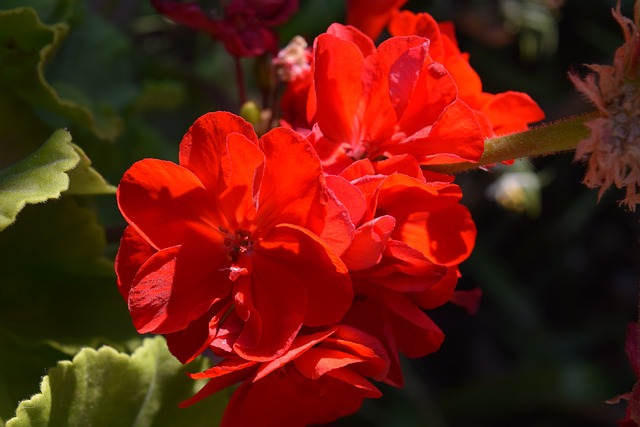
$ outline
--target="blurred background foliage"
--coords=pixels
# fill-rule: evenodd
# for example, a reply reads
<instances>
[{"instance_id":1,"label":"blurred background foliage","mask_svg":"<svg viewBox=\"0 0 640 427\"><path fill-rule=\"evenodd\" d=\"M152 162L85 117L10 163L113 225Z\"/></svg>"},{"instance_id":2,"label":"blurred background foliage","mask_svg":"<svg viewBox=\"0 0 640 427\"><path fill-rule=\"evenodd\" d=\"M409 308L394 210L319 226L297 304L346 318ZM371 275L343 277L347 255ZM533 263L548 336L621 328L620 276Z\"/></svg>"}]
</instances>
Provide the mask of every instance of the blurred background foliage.
<instances>
[{"instance_id":1,"label":"blurred background foliage","mask_svg":"<svg viewBox=\"0 0 640 427\"><path fill-rule=\"evenodd\" d=\"M616 206L621 193L611 189L598 204L596 193L580 185L584 170L569 153L547 158L521 161L511 168L466 173L456 177L479 230L475 252L462 266L461 289L481 288L484 294L479 312L471 317L455 306L442 307L431 313L448 337L439 353L405 363L406 388L398 390L383 386L384 398L366 403L358 414L333 423L337 426L495 427L500 426L613 426L625 408L603 402L630 389L635 379L624 354L625 325L636 318L640 265L638 216ZM110 0L2 0L0 12L23 6L33 6L46 28L27 40L36 51L48 45L41 59L14 70L7 67L14 33L0 27L0 74L4 79L0 85L0 172L35 151L55 129L66 127L98 171L113 185L134 161L146 157L176 160L180 138L199 115L216 110L240 111L232 61L220 44L203 35L163 20L146 1ZM111 266L124 225L112 195L70 196L41 205L27 206L12 226L0 234L0 338L0 362L12 369L0 369L0 420L10 418L17 402L38 391L39 378L59 360L70 359L80 346L107 344L130 353L141 342L129 322L126 305L118 295ZM455 22L460 45L482 78L486 92L517 90L531 94L552 121L591 109L573 89L566 76L567 70L583 71L582 63L610 63L615 49L622 41L621 31L609 13L614 0L410 0L404 8L431 13L437 19ZM297 33L311 41L332 22L344 22L344 0L301 0L300 12L279 29L282 46ZM260 59L242 59L250 95L259 105L263 99L253 71L262 67ZM76 270L51 261L55 255L88 268ZM632 16L632 0L624 0L623 13Z\"/></svg>"}]
</instances>

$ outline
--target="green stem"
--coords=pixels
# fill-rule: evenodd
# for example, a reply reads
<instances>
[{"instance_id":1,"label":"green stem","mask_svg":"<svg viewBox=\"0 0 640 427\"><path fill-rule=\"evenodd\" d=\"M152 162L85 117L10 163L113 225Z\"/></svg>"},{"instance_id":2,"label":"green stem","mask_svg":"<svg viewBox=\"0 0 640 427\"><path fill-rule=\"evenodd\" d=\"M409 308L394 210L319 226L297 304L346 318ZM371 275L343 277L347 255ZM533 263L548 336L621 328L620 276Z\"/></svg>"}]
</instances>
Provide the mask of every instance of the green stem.
<instances>
[{"instance_id":1,"label":"green stem","mask_svg":"<svg viewBox=\"0 0 640 427\"><path fill-rule=\"evenodd\" d=\"M485 150L478 163L472 163L468 162L453 164L423 166L423 168L431 171L451 174L470 170L518 158L543 156L567 151L574 150L579 142L589 136L589 130L583 123L597 117L597 111L543 125L526 131L503 136L490 138L485 141Z\"/></svg>"}]
</instances>

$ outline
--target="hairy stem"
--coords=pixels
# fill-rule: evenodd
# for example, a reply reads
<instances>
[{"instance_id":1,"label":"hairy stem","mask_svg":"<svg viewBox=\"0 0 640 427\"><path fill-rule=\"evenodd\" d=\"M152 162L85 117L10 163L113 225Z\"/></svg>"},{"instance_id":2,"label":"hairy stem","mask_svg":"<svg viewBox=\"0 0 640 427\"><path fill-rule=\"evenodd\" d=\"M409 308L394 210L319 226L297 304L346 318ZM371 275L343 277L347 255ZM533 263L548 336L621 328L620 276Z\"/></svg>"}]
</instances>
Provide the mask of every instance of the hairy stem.
<instances>
[{"instance_id":1,"label":"hairy stem","mask_svg":"<svg viewBox=\"0 0 640 427\"><path fill-rule=\"evenodd\" d=\"M477 164L468 162L453 164L423 166L424 169L442 173L450 174L467 171L513 159L528 157L536 157L574 150L579 141L589 136L589 129L583 124L597 116L596 112L585 114L543 125L522 132L486 139L484 152Z\"/></svg>"}]
</instances>

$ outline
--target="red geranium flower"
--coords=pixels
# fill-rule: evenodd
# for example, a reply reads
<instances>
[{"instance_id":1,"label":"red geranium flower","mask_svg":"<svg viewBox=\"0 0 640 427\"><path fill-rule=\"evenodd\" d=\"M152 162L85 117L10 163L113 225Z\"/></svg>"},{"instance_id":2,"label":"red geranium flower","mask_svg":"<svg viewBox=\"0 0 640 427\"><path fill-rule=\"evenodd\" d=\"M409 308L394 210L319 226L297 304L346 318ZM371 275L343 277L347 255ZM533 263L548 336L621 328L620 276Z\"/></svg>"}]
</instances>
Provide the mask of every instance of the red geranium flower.
<instances>
[{"instance_id":1,"label":"red geranium flower","mask_svg":"<svg viewBox=\"0 0 640 427\"><path fill-rule=\"evenodd\" d=\"M430 39L429 52L433 60L443 64L455 81L460 99L475 110L486 137L526 130L529 124L544 119L544 113L535 102L526 94L521 92L509 91L497 94L491 94L483 92L481 79L468 62L468 54L460 52L453 26L450 22L438 23L428 13L420 13L416 14L410 11L395 11L392 15L389 25L389 32L394 36L405 36L416 35Z\"/></svg>"},{"instance_id":2,"label":"red geranium flower","mask_svg":"<svg viewBox=\"0 0 640 427\"><path fill-rule=\"evenodd\" d=\"M432 60L429 54L429 41L421 37L394 37L385 41L376 49L371 39L353 27L333 24L326 33L319 36L314 45L313 79L306 115L314 126L315 147L328 173L338 173L354 161L365 158L375 159L402 154L411 154L422 164L437 164L478 161L483 151L483 136L474 113L466 104L458 99L456 85L452 77L442 65Z\"/></svg>"},{"instance_id":3,"label":"red geranium flower","mask_svg":"<svg viewBox=\"0 0 640 427\"><path fill-rule=\"evenodd\" d=\"M177 23L208 33L212 37L222 41L227 51L231 54L238 57L257 56L267 52L275 53L277 49L277 38L272 28L285 22L298 9L298 0L232 0L225 6L221 16L213 18L204 13L197 2L182 2L170 0L151 0L152 5L161 13Z\"/></svg>"},{"instance_id":4,"label":"red geranium flower","mask_svg":"<svg viewBox=\"0 0 640 427\"><path fill-rule=\"evenodd\" d=\"M334 324L342 318L352 299L351 283L345 265L317 235L323 230L326 207L325 180L319 161L309 144L294 132L283 128L275 129L258 140L250 124L230 113L216 112L200 117L186 134L180 146L180 164L152 159L139 161L125 173L117 191L118 206L130 226L122 239L116 266L121 293L127 300L133 321L139 332L166 334L171 349L183 362L192 359L213 340L222 321L234 313L240 320L232 351L249 360L269 360L285 352L303 324L312 327Z\"/></svg>"},{"instance_id":5,"label":"red geranium flower","mask_svg":"<svg viewBox=\"0 0 640 427\"><path fill-rule=\"evenodd\" d=\"M402 385L402 376L399 365L398 352L410 357L421 357L438 349L444 338L444 334L423 310L438 307L451 299L458 277L458 265L469 256L474 245L476 230L468 210L459 203L461 192L457 185L446 182L429 182L424 178L416 161L411 156L397 157L373 163L366 159L354 163L338 176L326 176L329 193L328 220L321 236L341 257L349 269L354 285L354 301L344 321L375 336L384 344L391 359L391 366L385 381L397 386ZM392 170L402 170L410 174L398 173Z\"/></svg>"},{"instance_id":6,"label":"red geranium flower","mask_svg":"<svg viewBox=\"0 0 640 427\"><path fill-rule=\"evenodd\" d=\"M364 398L376 398L381 396L380 392L367 378L380 379L384 377L389 366L388 358L382 346L376 339L361 331L345 325L339 325L329 330L298 335L288 350L277 359L267 362L246 361L240 358L227 358L205 372L190 375L196 379L209 379L208 383L194 396L181 404L183 408L239 382L243 382L234 392L225 410L221 426L301 427L311 424L324 424L358 411Z\"/></svg>"}]
</instances>

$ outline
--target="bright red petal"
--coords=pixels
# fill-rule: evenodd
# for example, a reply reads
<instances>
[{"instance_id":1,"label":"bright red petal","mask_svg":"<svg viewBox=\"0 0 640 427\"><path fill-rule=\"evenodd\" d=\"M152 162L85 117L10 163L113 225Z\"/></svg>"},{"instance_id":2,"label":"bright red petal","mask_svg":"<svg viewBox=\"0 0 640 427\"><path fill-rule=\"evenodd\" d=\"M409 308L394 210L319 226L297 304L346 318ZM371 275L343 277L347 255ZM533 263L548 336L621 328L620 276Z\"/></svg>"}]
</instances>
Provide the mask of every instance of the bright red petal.
<instances>
[{"instance_id":1,"label":"bright red petal","mask_svg":"<svg viewBox=\"0 0 640 427\"><path fill-rule=\"evenodd\" d=\"M288 223L304 227L316 233L320 233L324 225L326 195L324 191L324 176L319 159L308 142L291 130L282 128L276 128L263 136L260 140L260 146L266 158L264 173L259 193L258 213L261 231L267 232L272 227L279 223Z\"/></svg>"},{"instance_id":2,"label":"bright red petal","mask_svg":"<svg viewBox=\"0 0 640 427\"><path fill-rule=\"evenodd\" d=\"M349 41L355 44L360 50L364 57L368 56L376 50L373 40L354 26L344 25L337 23L335 23L330 25L326 32L327 33L335 36L343 40Z\"/></svg>"},{"instance_id":3,"label":"bright red petal","mask_svg":"<svg viewBox=\"0 0 640 427\"><path fill-rule=\"evenodd\" d=\"M352 287L347 268L337 255L332 251L316 236L302 228L291 225L281 224L273 229L259 244L255 254L260 254L260 258L254 261L254 270L259 270L259 263L263 263L276 271L284 271L295 276L296 283L295 287L305 290L308 300L304 321L305 325L314 327L337 323L342 317L350 305L353 297ZM264 281L275 281L278 276L265 273Z\"/></svg>"},{"instance_id":4,"label":"bright red petal","mask_svg":"<svg viewBox=\"0 0 640 427\"><path fill-rule=\"evenodd\" d=\"M374 219L364 224L357 229L351 244L342 256L342 259L350 271L363 270L372 267L381 261L382 255L384 249L390 236L394 229L396 223L393 217L386 215Z\"/></svg>"},{"instance_id":5,"label":"bright red petal","mask_svg":"<svg viewBox=\"0 0 640 427\"><path fill-rule=\"evenodd\" d=\"M480 109L487 116L493 127L494 134L501 135L528 129L528 124L542 120L545 115L538 105L525 93L509 91L491 96L490 101Z\"/></svg>"},{"instance_id":6,"label":"bright red petal","mask_svg":"<svg viewBox=\"0 0 640 427\"><path fill-rule=\"evenodd\" d=\"M251 256L253 270L250 276L243 276L234 281L234 293L236 313L245 321L242 331L233 345L233 351L245 359L259 361L268 361L280 356L289 348L302 325L307 307L307 295L298 277L269 257L262 254L264 251L254 245L254 252Z\"/></svg>"},{"instance_id":7,"label":"bright red petal","mask_svg":"<svg viewBox=\"0 0 640 427\"><path fill-rule=\"evenodd\" d=\"M154 332L164 334L178 331L187 327L191 322L204 314L214 303L230 294L230 283L227 272L219 270L215 252L211 252L212 257L202 255L208 252L205 245L183 245L161 250L151 257L139 270L129 294L129 308L134 324L140 333Z\"/></svg>"},{"instance_id":8,"label":"bright red petal","mask_svg":"<svg viewBox=\"0 0 640 427\"><path fill-rule=\"evenodd\" d=\"M225 359L217 365L203 372L189 375L195 379L203 379L210 378L206 385L190 398L180 403L179 407L184 408L196 403L201 400L248 378L252 375L255 370L256 361L248 361L238 358L233 359Z\"/></svg>"},{"instance_id":9,"label":"bright red petal","mask_svg":"<svg viewBox=\"0 0 640 427\"><path fill-rule=\"evenodd\" d=\"M117 191L118 206L127 221L146 241L157 249L161 249L181 244L186 233L191 232L214 236L212 232L220 222L215 206L215 202L207 193L198 178L189 170L170 162L152 159L146 159L136 163L124 174Z\"/></svg>"},{"instance_id":10,"label":"bright red petal","mask_svg":"<svg viewBox=\"0 0 640 427\"><path fill-rule=\"evenodd\" d=\"M227 136L232 133L239 133L245 136L248 140L257 144L257 137L252 125L248 123L238 116L225 112L213 112L204 115L197 119L185 135L180 145L180 165L192 171L200 180L206 189L216 195L224 188L224 177L220 175L221 157L227 154Z\"/></svg>"},{"instance_id":11,"label":"bright red petal","mask_svg":"<svg viewBox=\"0 0 640 427\"><path fill-rule=\"evenodd\" d=\"M217 197L220 208L228 222L229 230L243 229L248 230L252 221L255 217L257 205L256 199L262 177L265 158L258 146L239 133L231 133L227 139L227 149L228 155L221 156L221 169L225 177L226 188Z\"/></svg>"},{"instance_id":12,"label":"bright red petal","mask_svg":"<svg viewBox=\"0 0 640 427\"><path fill-rule=\"evenodd\" d=\"M322 130L323 135L335 143L351 142L353 138L359 138L354 133L353 123L362 94L361 66L364 58L358 46L353 43L329 34L322 34L316 38L314 49L315 54L314 63L314 84L316 96L317 108L315 119Z\"/></svg>"}]
</instances>

